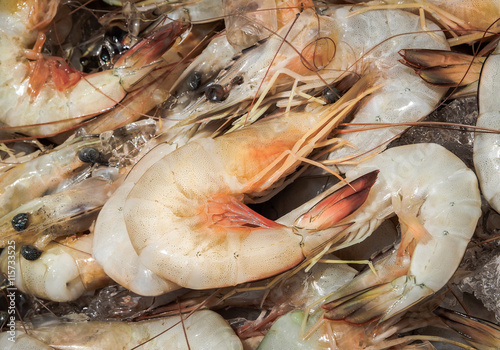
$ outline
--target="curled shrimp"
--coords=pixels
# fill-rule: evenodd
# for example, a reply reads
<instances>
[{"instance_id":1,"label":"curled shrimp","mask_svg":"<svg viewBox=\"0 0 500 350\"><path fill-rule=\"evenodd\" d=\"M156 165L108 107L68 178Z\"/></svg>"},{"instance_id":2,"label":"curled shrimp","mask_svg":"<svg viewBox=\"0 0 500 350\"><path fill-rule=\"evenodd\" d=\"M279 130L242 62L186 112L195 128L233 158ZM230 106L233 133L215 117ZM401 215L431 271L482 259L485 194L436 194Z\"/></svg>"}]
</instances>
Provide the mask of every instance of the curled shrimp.
<instances>
[{"instance_id":1,"label":"curled shrimp","mask_svg":"<svg viewBox=\"0 0 500 350\"><path fill-rule=\"evenodd\" d=\"M497 133L477 132L475 135L473 156L474 164L483 195L497 212L500 211L500 195L498 191L498 184L500 172L499 164L500 156L500 138ZM476 125L479 127L497 130L500 130L500 105L496 93L500 87L500 46L497 46L496 50L487 58L483 65L481 72L478 93L479 112Z\"/></svg>"},{"instance_id":2,"label":"curled shrimp","mask_svg":"<svg viewBox=\"0 0 500 350\"><path fill-rule=\"evenodd\" d=\"M172 45L180 33L186 29L185 25L175 22L151 34L133 47L116 61L112 69L88 75L84 75L70 67L62 58L47 56L40 53L44 38L42 30L50 24L60 1L52 0L45 2L34 0L9 0L1 3L0 11L7 20L2 22L0 29L0 45L3 49L1 71L2 82L0 94L3 108L0 114L0 121L9 127L17 127L25 134L44 136L54 135L114 106L123 99L131 87L155 68L161 55ZM34 50L27 50L37 32L41 32ZM44 15L43 21L37 17ZM21 6L16 6L19 1Z\"/></svg>"},{"instance_id":3,"label":"curled shrimp","mask_svg":"<svg viewBox=\"0 0 500 350\"><path fill-rule=\"evenodd\" d=\"M92 291L111 283L111 279L107 276L91 255L92 241L92 235L70 236L62 240L50 242L45 248L43 254L32 246L17 247L15 261L14 284L21 291L30 295L58 302L64 302L77 299L87 291ZM7 249L0 256L0 270L7 275L9 271Z\"/></svg>"},{"instance_id":4,"label":"curled shrimp","mask_svg":"<svg viewBox=\"0 0 500 350\"><path fill-rule=\"evenodd\" d=\"M59 349L77 346L81 349L129 349L137 347L141 349L163 349L167 348L178 349L216 349L243 350L241 342L229 325L221 316L211 310L203 310L187 316L176 316L147 321L136 322L114 321L105 322L101 321L63 323L33 328L25 328L29 335L18 330L12 335L8 332L0 333L0 344L9 349L26 349L30 348L43 349L39 344L46 344L46 348L51 349L55 348ZM21 329L20 324L17 329Z\"/></svg>"},{"instance_id":5,"label":"curled shrimp","mask_svg":"<svg viewBox=\"0 0 500 350\"><path fill-rule=\"evenodd\" d=\"M195 140L160 158L136 180L121 207L124 224L119 225L127 231L131 242L143 265L164 279L184 287L199 289L232 285L273 275L295 265L304 259L301 247L302 236L295 233L289 222L273 222L254 212L244 204L254 198L261 197L282 184L284 177L294 171L320 140L324 139L342 116L339 109L343 101L339 105L317 106L315 110L290 113L278 118L270 118L255 125L214 139L206 138ZM310 215L318 215L311 225L319 229L333 225L335 221L347 215L358 206L366 194L374 174L352 185L359 191L337 206L332 204L341 198L333 196L325 200L325 205L311 209ZM104 208L96 223L95 236L97 240L109 230L104 223L112 213ZM329 217L326 202L333 205L333 216ZM139 162L136 167L150 166L144 165ZM304 213L295 213L295 219Z\"/></svg>"},{"instance_id":6,"label":"curled shrimp","mask_svg":"<svg viewBox=\"0 0 500 350\"><path fill-rule=\"evenodd\" d=\"M481 203L476 176L461 160L441 146L434 144L415 144L390 149L362 163L347 173L347 179L355 178L367 172L379 169L380 175L364 205L360 209L354 224L341 234L330 241L331 246L339 248L352 245L366 238L384 220L395 213L398 217L401 225L401 239L398 250L374 265L376 274L370 271L361 274L334 294L333 301L323 306L327 310L326 317L335 320L345 320L352 323L362 323L381 317L381 321L397 315L424 298L436 292L445 285L458 267L481 213L480 207ZM318 245L313 241L310 246ZM306 239L305 249L309 244Z\"/></svg>"}]
</instances>

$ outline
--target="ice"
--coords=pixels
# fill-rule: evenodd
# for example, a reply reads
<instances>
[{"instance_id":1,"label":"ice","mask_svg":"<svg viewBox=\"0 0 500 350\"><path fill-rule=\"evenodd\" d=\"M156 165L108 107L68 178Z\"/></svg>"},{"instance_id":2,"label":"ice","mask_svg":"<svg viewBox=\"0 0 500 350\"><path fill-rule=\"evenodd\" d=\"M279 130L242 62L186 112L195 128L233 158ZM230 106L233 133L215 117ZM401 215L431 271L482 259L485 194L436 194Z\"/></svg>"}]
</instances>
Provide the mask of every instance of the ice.
<instances>
[{"instance_id":1,"label":"ice","mask_svg":"<svg viewBox=\"0 0 500 350\"><path fill-rule=\"evenodd\" d=\"M443 146L458 156L471 168L473 168L472 151L474 136L473 132L463 127L453 127L453 129L440 125L413 127L409 129L401 137L390 144L388 148L403 145L417 143L433 142ZM454 100L448 104L441 107L424 119L423 122L439 122L454 123L468 125L475 125L478 113L477 101L475 97L469 97Z\"/></svg>"},{"instance_id":2,"label":"ice","mask_svg":"<svg viewBox=\"0 0 500 350\"><path fill-rule=\"evenodd\" d=\"M118 167L125 166L135 163L137 160L132 159L139 154L141 150L153 136L156 130L156 123L153 119L148 119L129 124L111 131L103 132L100 136L102 146L105 153L110 155L108 161L109 165Z\"/></svg>"},{"instance_id":3,"label":"ice","mask_svg":"<svg viewBox=\"0 0 500 350\"><path fill-rule=\"evenodd\" d=\"M500 249L498 249L486 255L488 258L480 260L487 260L484 264L474 271L474 273L463 279L458 285L459 289L464 292L473 293L475 297L482 301L482 302L487 309L495 313L495 318L500 322Z\"/></svg>"}]
</instances>

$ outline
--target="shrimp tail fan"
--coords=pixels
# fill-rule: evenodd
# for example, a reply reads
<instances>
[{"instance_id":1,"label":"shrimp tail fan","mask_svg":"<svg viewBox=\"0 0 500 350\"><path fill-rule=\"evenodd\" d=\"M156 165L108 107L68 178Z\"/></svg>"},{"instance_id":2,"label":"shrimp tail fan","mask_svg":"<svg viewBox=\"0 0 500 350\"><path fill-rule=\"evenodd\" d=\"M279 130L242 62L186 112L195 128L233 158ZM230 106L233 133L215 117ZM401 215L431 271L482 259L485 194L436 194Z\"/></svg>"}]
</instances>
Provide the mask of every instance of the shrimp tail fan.
<instances>
[{"instance_id":1,"label":"shrimp tail fan","mask_svg":"<svg viewBox=\"0 0 500 350\"><path fill-rule=\"evenodd\" d=\"M371 188L377 179L378 171L373 171L358 178L332 193L318 203L308 211L297 219L294 226L301 229L305 229L311 232L323 230L334 226L342 220L357 210L366 200L369 194Z\"/></svg>"},{"instance_id":2,"label":"shrimp tail fan","mask_svg":"<svg viewBox=\"0 0 500 350\"><path fill-rule=\"evenodd\" d=\"M402 58L399 62L411 68L425 81L431 84L441 86L464 86L478 81L483 62L483 58L444 50L416 49L405 49L398 51Z\"/></svg>"}]
</instances>

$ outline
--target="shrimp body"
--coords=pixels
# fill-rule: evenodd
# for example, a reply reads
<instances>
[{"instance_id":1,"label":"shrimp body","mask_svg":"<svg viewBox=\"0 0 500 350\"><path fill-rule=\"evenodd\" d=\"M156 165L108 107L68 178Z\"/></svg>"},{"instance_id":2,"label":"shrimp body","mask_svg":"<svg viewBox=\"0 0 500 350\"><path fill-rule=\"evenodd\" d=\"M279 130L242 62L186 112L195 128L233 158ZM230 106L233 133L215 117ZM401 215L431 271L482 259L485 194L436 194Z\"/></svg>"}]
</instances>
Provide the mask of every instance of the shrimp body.
<instances>
[{"instance_id":1,"label":"shrimp body","mask_svg":"<svg viewBox=\"0 0 500 350\"><path fill-rule=\"evenodd\" d=\"M130 241L124 219L123 207L128 195L137 181L151 165L172 151L176 147L163 142L141 159L140 165L133 168L122 185L116 191L103 207L94 228L94 232L97 232L93 244L93 255L110 277L119 284L140 295L160 295L181 288L176 284L166 280L157 275L143 265L139 258Z\"/></svg>"},{"instance_id":2,"label":"shrimp body","mask_svg":"<svg viewBox=\"0 0 500 350\"><path fill-rule=\"evenodd\" d=\"M384 320L401 312L430 294L437 292L452 276L460 262L481 214L481 203L476 176L463 162L450 152L437 144L415 144L390 149L362 163L347 173L347 180L379 168L380 174L367 200L356 213L355 223L332 241L340 248L351 245L364 239L383 221L394 213L398 216L401 226L401 242L397 251L374 266L378 274L369 271L357 277L334 294L334 301L324 306L328 311L327 318L336 320L343 319L353 323L362 323L381 316Z\"/></svg>"},{"instance_id":3,"label":"shrimp body","mask_svg":"<svg viewBox=\"0 0 500 350\"><path fill-rule=\"evenodd\" d=\"M39 156L26 162L17 165L9 169L4 173L0 175L0 217L8 213L23 204L38 197L52 193L63 183L90 167L80 160L77 153L84 148L98 144L99 140L96 138L91 138L87 140L82 140L65 144L50 152Z\"/></svg>"},{"instance_id":4,"label":"shrimp body","mask_svg":"<svg viewBox=\"0 0 500 350\"><path fill-rule=\"evenodd\" d=\"M446 90L440 87L433 86L423 81L409 68L399 63L398 51L407 48L419 48L449 50L449 46L440 32L437 39L421 31L418 16L402 11L373 11L350 17L348 8L341 8L332 11L329 15L333 26L344 28L335 30L340 33L337 46L337 65L328 68L364 75L374 72L374 84L383 84L382 88L376 93L368 97L356 112L351 123L368 123L368 126L354 125L345 128L348 133L342 134L341 138L352 146L340 148L329 155L331 160L352 159L358 161L372 149L384 147L393 138L404 130L406 126L397 126L373 130L373 126L382 123L397 123L414 122L424 117L435 108ZM439 30L435 24L428 21L427 25L430 30ZM348 132L348 130L360 130L356 132Z\"/></svg>"},{"instance_id":5,"label":"shrimp body","mask_svg":"<svg viewBox=\"0 0 500 350\"><path fill-rule=\"evenodd\" d=\"M458 34L465 34L474 33L470 29L484 31L500 17L500 3L495 0L456 0L452 2L444 0L427 0L421 1L399 0L393 0L371 1L360 0L356 2L367 2L367 10L371 7L378 8L384 7L389 8L393 6L399 8L422 8L428 10L428 12L434 15L445 25L454 29L461 29Z\"/></svg>"},{"instance_id":6,"label":"shrimp body","mask_svg":"<svg viewBox=\"0 0 500 350\"><path fill-rule=\"evenodd\" d=\"M157 66L159 58L173 43L179 34L184 31L185 26L176 21L157 32L151 34L118 59L111 70L85 75L73 69L61 58L43 55L35 50L27 50L33 39L33 33L37 33L40 26L47 27L55 14L59 1L53 0L42 2L31 0L9 0L2 3L0 18L13 18L0 26L0 46L2 47L0 73L1 80L0 99L3 108L0 114L0 122L12 127L19 127L23 133L42 136L53 135L79 123L84 120L113 107L126 96L131 87ZM53 14L41 24L37 16L45 11ZM36 45L40 47L44 39L41 36ZM21 21L18 26L15 20Z\"/></svg>"},{"instance_id":7,"label":"shrimp body","mask_svg":"<svg viewBox=\"0 0 500 350\"><path fill-rule=\"evenodd\" d=\"M500 173L500 137L495 133L476 132L475 137L473 159L483 195L496 211L500 211L500 194L498 190L498 185ZM479 127L500 130L500 103L496 93L500 87L500 46L497 46L496 51L487 58L483 65L481 73L478 93L479 107L479 112L476 125Z\"/></svg>"},{"instance_id":8,"label":"shrimp body","mask_svg":"<svg viewBox=\"0 0 500 350\"><path fill-rule=\"evenodd\" d=\"M42 255L37 260L28 260L21 254L19 248L16 252L15 265L15 278L14 283L19 290L25 293L52 301L63 302L74 300L87 291L91 291L108 285L111 281L91 255L92 241L92 235L71 236L64 240L54 241L47 245ZM7 249L0 256L0 269L3 273L8 274L8 260Z\"/></svg>"},{"instance_id":9,"label":"shrimp body","mask_svg":"<svg viewBox=\"0 0 500 350\"><path fill-rule=\"evenodd\" d=\"M203 138L193 141L162 157L147 169L136 181L123 204L123 220L131 242L143 265L164 279L184 287L199 289L233 285L244 282L268 277L295 265L304 258L300 244L303 236L295 234L291 226L274 222L259 215L243 204L263 195L281 185L284 177L294 171L301 162L291 152L305 158L314 148L314 144L328 135L328 131L334 126L333 111L338 107L331 105L309 112L295 112L283 117L269 119L215 139ZM99 216L95 231L96 239L105 233L100 223L107 220L107 212L103 211ZM348 208L353 210L360 204L356 198ZM319 216L318 224L324 224L323 217ZM140 160L136 167L144 166ZM295 219L303 213L296 213Z\"/></svg>"},{"instance_id":10,"label":"shrimp body","mask_svg":"<svg viewBox=\"0 0 500 350\"><path fill-rule=\"evenodd\" d=\"M245 115L245 121L250 120L271 102L278 100L278 106L295 105L302 103L309 98L304 93L311 95L318 94L325 88L325 83L334 84L347 77L369 77L373 85L383 84L382 88L368 98L354 115L353 123L391 123L416 121L430 112L437 104L446 90L426 83L413 73L411 69L400 64L398 51L405 48L420 48L450 50L443 34L438 32L432 37L420 30L419 16L403 11L370 11L359 16L349 17L349 8L342 7L328 10L321 16L309 8L263 43L247 50L235 60L227 70L222 72L214 79L200 74L201 84L199 89L178 94L178 103L165 112L165 117L183 121L179 125L185 125L201 118L240 113L249 109L250 115ZM363 132L341 135L354 147L344 147L331 154L331 158L341 158L354 154L359 154L383 144L406 128L402 126L373 130L365 126ZM227 59L227 50L222 50L218 55L212 54L212 60ZM197 72L201 62L194 62L187 70L193 73ZM176 86L185 86L189 75L182 75ZM440 30L437 25L427 22L431 30ZM260 99L253 104L250 108L251 100L255 97ZM359 129L358 125L346 129ZM199 92L206 92L201 98ZM225 91L219 95L215 91Z\"/></svg>"},{"instance_id":11,"label":"shrimp body","mask_svg":"<svg viewBox=\"0 0 500 350\"><path fill-rule=\"evenodd\" d=\"M95 219L98 211L107 200L118 185L119 181L110 183L108 179L94 177L85 180L63 191L31 200L0 218L0 246L5 247L12 239L17 245L28 244L33 244L39 249L43 249L50 241L59 236L69 235L87 230Z\"/></svg>"},{"instance_id":12,"label":"shrimp body","mask_svg":"<svg viewBox=\"0 0 500 350\"><path fill-rule=\"evenodd\" d=\"M183 325L178 316L138 322L113 321L107 322L94 321L90 322L77 322L40 327L33 329L29 329L29 336L21 332L16 333L14 344L21 343L20 347L13 346L9 349L28 349L27 345L32 341L31 345L47 344L50 348L63 349L72 348L76 346L80 349L100 349L107 350L130 349L141 344L140 349L212 349L243 350L241 342L227 322L218 314L209 310L202 310L192 314L188 317L183 315ZM9 332L0 333L0 344L6 344L13 343L8 340Z\"/></svg>"}]
</instances>

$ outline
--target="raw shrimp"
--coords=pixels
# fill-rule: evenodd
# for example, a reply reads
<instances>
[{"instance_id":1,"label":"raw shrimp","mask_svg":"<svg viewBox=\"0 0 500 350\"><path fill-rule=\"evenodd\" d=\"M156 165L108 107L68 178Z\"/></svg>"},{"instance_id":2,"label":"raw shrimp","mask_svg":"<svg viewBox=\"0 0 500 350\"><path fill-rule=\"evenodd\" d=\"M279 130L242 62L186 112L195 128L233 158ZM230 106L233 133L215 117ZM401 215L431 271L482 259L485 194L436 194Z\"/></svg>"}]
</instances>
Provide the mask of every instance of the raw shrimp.
<instances>
[{"instance_id":1,"label":"raw shrimp","mask_svg":"<svg viewBox=\"0 0 500 350\"><path fill-rule=\"evenodd\" d=\"M203 310L184 317L182 323L179 316L147 321L133 322L116 321L104 322L93 321L64 323L28 329L29 335L19 331L0 333L0 345L8 349L31 349L27 346L31 341L32 348L40 349L39 344L46 344L51 348L62 349L79 348L77 349L128 350L140 345L139 349L186 349L207 350L216 349L239 350L243 349L241 342L229 325L221 316L211 310ZM17 329L22 328L18 324ZM9 337L15 341L10 341Z\"/></svg>"},{"instance_id":2,"label":"raw shrimp","mask_svg":"<svg viewBox=\"0 0 500 350\"><path fill-rule=\"evenodd\" d=\"M475 137L473 158L476 171L483 195L494 209L500 213L500 194L498 190L498 184L500 180L500 138L498 133L494 133L476 132ZM480 78L478 93L479 112L476 125L479 127L500 130L500 102L496 93L500 88L500 46L497 46L495 52L489 56L483 65Z\"/></svg>"},{"instance_id":3,"label":"raw shrimp","mask_svg":"<svg viewBox=\"0 0 500 350\"><path fill-rule=\"evenodd\" d=\"M380 169L380 174L367 200L356 213L353 225L329 242L333 247L342 248L364 240L384 220L395 213L398 217L401 225L401 240L398 250L374 265L377 275L370 271L365 272L343 287L333 297L334 301L325 305L327 319L345 320L351 323L362 323L380 317L385 320L405 310L427 296L438 291L452 276L460 262L481 214L481 203L476 176L463 162L450 152L436 144L414 144L390 149L360 164L346 174L349 180L376 169ZM304 239L304 249L317 246L318 235Z\"/></svg>"},{"instance_id":4,"label":"raw shrimp","mask_svg":"<svg viewBox=\"0 0 500 350\"><path fill-rule=\"evenodd\" d=\"M95 237L94 242L93 255L111 278L124 287L140 295L159 295L180 288L179 286L158 276L148 269L140 262L139 258L130 241L125 224L123 214L123 206L130 191L141 176L156 162L179 147L186 138L179 138L175 144L163 143L157 144L162 136L149 141L141 151L144 156L141 160L140 165L133 167L123 182L104 206L93 230L100 232ZM205 129L196 133L191 139L209 137L213 131L206 127ZM155 150L146 154L153 146Z\"/></svg>"},{"instance_id":5,"label":"raw shrimp","mask_svg":"<svg viewBox=\"0 0 500 350\"><path fill-rule=\"evenodd\" d=\"M14 284L22 292L38 297L59 302L64 302L74 300L78 298L87 291L92 291L111 283L111 279L107 276L91 255L93 235L68 236L63 240L53 241L47 245L42 255L37 257L39 253L31 246L17 247L15 262ZM6 249L0 257L0 271L8 275L8 257Z\"/></svg>"},{"instance_id":6,"label":"raw shrimp","mask_svg":"<svg viewBox=\"0 0 500 350\"><path fill-rule=\"evenodd\" d=\"M306 7L313 7L312 0L296 1L255 0L251 1L237 0L223 0L224 16L228 42L235 48L241 50L250 47L259 41L267 38L274 32L288 23L301 10Z\"/></svg>"},{"instance_id":7,"label":"raw shrimp","mask_svg":"<svg viewBox=\"0 0 500 350\"><path fill-rule=\"evenodd\" d=\"M24 204L0 218L0 247L6 247L9 241L15 241L17 245L35 245L38 249L42 249L53 239L62 235L69 235L87 230L95 219L99 209L101 208L120 182L119 180L112 182L108 179L97 177L92 177L57 193L37 198Z\"/></svg>"},{"instance_id":8,"label":"raw shrimp","mask_svg":"<svg viewBox=\"0 0 500 350\"><path fill-rule=\"evenodd\" d=\"M134 87L134 91L128 94L121 103L110 111L102 114L97 118L88 122L84 127L87 133L100 133L134 121L142 117L152 109L166 100L170 96L170 92L172 85L184 71L190 60L198 50L200 50L207 44L208 40L214 33L212 27L202 26L194 26L190 30L181 40L176 41L172 48L162 55L163 63L143 79ZM169 128L168 123L162 122L162 128Z\"/></svg>"},{"instance_id":9,"label":"raw shrimp","mask_svg":"<svg viewBox=\"0 0 500 350\"><path fill-rule=\"evenodd\" d=\"M162 29L149 35L115 62L113 69L85 76L71 68L61 58L45 56L35 50L25 50L33 41L38 31L47 27L55 14L59 1L53 0L42 2L35 0L8 0L2 2L0 9L0 46L2 47L0 73L2 80L0 95L2 106L0 121L11 127L17 127L25 134L44 136L56 134L114 106L124 98L130 88L157 66L159 57L172 45L180 33L187 27L179 22L174 22ZM34 46L40 49L44 40L42 35ZM37 17L44 15L43 21Z\"/></svg>"},{"instance_id":10,"label":"raw shrimp","mask_svg":"<svg viewBox=\"0 0 500 350\"><path fill-rule=\"evenodd\" d=\"M216 139L206 138L195 140L166 155L149 168L136 182L123 205L123 220L133 246L142 264L164 279L185 287L201 289L229 285L267 277L295 265L304 258L300 245L303 236L294 234L292 227L276 223L257 214L243 204L255 197L260 197L281 185L284 177L294 171L320 140L325 138L341 117L336 104L309 111L291 113L287 115L273 118ZM319 216L310 226L330 225L359 205L373 180L372 176L355 184L360 191L339 204L341 210L331 217L318 213L323 207L311 209ZM99 221L106 222L108 213L104 212L99 216L95 232L96 241L107 229L100 229ZM334 196L324 201L339 200ZM140 161L136 166L143 166Z\"/></svg>"},{"instance_id":11,"label":"raw shrimp","mask_svg":"<svg viewBox=\"0 0 500 350\"><path fill-rule=\"evenodd\" d=\"M222 71L215 80L204 75L204 71L196 78L201 62L195 61L175 85L183 88L177 93L177 99L165 113L165 117L174 120L184 120L178 125L186 125L203 118L214 118L227 115L243 115L241 123L249 123L262 114L275 98L279 107L292 106L311 100L311 96L325 90L325 83L337 83L344 78L371 76L373 85L384 84L382 88L367 99L355 114L354 123L392 123L416 121L432 111L447 89L429 85L414 74L411 69L400 64L398 50L405 48L423 48L449 50L443 33L436 33L439 41L420 31L419 17L405 11L371 11L355 17L348 17L349 9L344 7L326 10L325 15L319 15L311 9L306 9L293 21L263 43L248 50L237 58L227 71ZM332 158L342 158L355 153L361 154L384 143L405 129L404 125L390 128L371 130L366 126L362 132L343 134L343 138L352 147L344 147L330 154ZM221 45L221 38L215 46L208 46L210 62L222 60L225 65L233 51L227 50L228 44ZM185 88L192 79L198 82L195 89ZM259 98L247 115L248 107L255 96ZM440 30L434 23L426 22L432 30ZM346 129L360 129L359 125ZM264 100L270 91L273 95Z\"/></svg>"},{"instance_id":12,"label":"raw shrimp","mask_svg":"<svg viewBox=\"0 0 500 350\"><path fill-rule=\"evenodd\" d=\"M351 15L356 15L374 9L416 9L425 10L447 29L451 30L453 34L476 36L477 39L484 35L484 31L488 29L491 35L500 29L499 24L490 27L500 16L500 3L496 0L456 0L451 2L446 0L390 0L374 1L358 0L355 2L366 2L366 7L358 9ZM455 40L461 38L455 38L449 41L455 45L467 42L462 40Z\"/></svg>"},{"instance_id":13,"label":"raw shrimp","mask_svg":"<svg viewBox=\"0 0 500 350\"><path fill-rule=\"evenodd\" d=\"M441 342L450 344L463 349L472 350L476 349L446 337L421 334L411 335L401 335L430 325L436 325L436 318L430 311L425 309L418 312L411 312L403 316L380 323L375 321L362 324L352 324L340 321L334 321L323 318L322 312L316 312L308 316L301 310L295 310L281 317L275 322L262 341L258 349L261 350L286 348L291 350L304 349L366 350L398 349L411 350L436 350L431 342ZM478 347L477 349L484 349L493 350L493 348L486 348Z\"/></svg>"},{"instance_id":14,"label":"raw shrimp","mask_svg":"<svg viewBox=\"0 0 500 350\"><path fill-rule=\"evenodd\" d=\"M158 276L142 264L130 241L125 224L123 214L123 206L129 193L137 181L150 166L175 149L174 145L164 143L159 145L141 159L140 164L132 169L124 182L116 191L103 207L93 230L97 233L94 240L92 254L111 278L124 287L140 295L159 295L180 288L179 286Z\"/></svg>"},{"instance_id":15,"label":"raw shrimp","mask_svg":"<svg viewBox=\"0 0 500 350\"><path fill-rule=\"evenodd\" d=\"M0 217L4 216L26 202L45 195L50 194L67 181L77 181L79 174L85 173L85 170L90 170L90 165L81 161L78 156L79 151L99 144L99 138L95 137L89 137L82 140L70 141L47 153L13 167L0 176Z\"/></svg>"}]
</instances>

